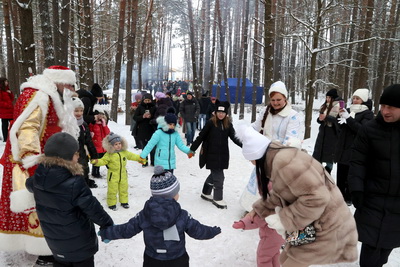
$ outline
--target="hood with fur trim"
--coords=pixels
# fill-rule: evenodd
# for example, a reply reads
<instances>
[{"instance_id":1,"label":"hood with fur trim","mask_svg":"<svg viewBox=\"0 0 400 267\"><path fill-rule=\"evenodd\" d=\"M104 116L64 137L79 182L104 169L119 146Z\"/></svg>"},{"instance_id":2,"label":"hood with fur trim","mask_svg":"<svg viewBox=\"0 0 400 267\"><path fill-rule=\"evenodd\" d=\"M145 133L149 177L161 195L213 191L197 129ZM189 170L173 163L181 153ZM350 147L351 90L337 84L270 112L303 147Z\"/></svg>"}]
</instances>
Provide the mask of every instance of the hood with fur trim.
<instances>
[{"instance_id":1,"label":"hood with fur trim","mask_svg":"<svg viewBox=\"0 0 400 267\"><path fill-rule=\"evenodd\" d=\"M158 127L159 128L163 130L165 132L167 132L169 130L169 126L166 121L165 122L164 116L161 116L156 119L156 120Z\"/></svg>"},{"instance_id":2,"label":"hood with fur trim","mask_svg":"<svg viewBox=\"0 0 400 267\"><path fill-rule=\"evenodd\" d=\"M102 141L102 147L109 153L114 153L116 152L113 146L108 140L109 135L107 135ZM128 144L125 138L123 137L121 137L121 140L122 146L121 150L127 150L128 146Z\"/></svg>"},{"instance_id":3,"label":"hood with fur trim","mask_svg":"<svg viewBox=\"0 0 400 267\"><path fill-rule=\"evenodd\" d=\"M68 170L74 175L83 175L84 173L83 168L81 164L77 163L57 157L50 157L43 155L38 160L38 164L42 164L46 167L55 166L59 166L64 168Z\"/></svg>"}]
</instances>

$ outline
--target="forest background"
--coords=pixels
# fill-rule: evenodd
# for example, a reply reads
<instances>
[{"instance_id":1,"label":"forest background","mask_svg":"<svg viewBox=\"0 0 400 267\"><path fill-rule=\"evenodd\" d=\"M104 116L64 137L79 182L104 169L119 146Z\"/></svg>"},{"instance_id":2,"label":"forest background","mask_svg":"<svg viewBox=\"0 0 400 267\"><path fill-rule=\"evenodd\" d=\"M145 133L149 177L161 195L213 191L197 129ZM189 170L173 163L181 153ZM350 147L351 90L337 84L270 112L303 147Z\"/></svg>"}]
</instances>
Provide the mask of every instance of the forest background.
<instances>
[{"instance_id":1,"label":"forest background","mask_svg":"<svg viewBox=\"0 0 400 267\"><path fill-rule=\"evenodd\" d=\"M292 104L305 100L305 138L310 137L313 101L322 93L331 88L337 88L344 99L348 99L356 88L370 88L377 112L379 104L378 100L383 88L399 81L400 49L400 29L399 24L400 0L188 0L61 0L57 1L27 0L0 0L0 76L8 78L12 90L18 97L20 84L33 74L40 73L50 65L66 65L77 73L79 88L89 89L94 82L113 89L111 118L116 122L119 89L126 90L126 106L130 105L132 89L140 90L147 82L159 83L168 79L173 61L178 60L171 51L178 46L183 52L182 80L191 80L196 97L211 90L211 86L232 77L239 78L237 88L245 87L244 77L249 79L255 87L263 86L266 93L273 81L282 80L288 88ZM245 112L244 95L237 96L233 111L242 120ZM255 93L253 99L251 121L256 117ZM217 87L217 95L228 92ZM127 111L125 124L131 123ZM126 77L120 77L123 68Z\"/></svg>"}]
</instances>

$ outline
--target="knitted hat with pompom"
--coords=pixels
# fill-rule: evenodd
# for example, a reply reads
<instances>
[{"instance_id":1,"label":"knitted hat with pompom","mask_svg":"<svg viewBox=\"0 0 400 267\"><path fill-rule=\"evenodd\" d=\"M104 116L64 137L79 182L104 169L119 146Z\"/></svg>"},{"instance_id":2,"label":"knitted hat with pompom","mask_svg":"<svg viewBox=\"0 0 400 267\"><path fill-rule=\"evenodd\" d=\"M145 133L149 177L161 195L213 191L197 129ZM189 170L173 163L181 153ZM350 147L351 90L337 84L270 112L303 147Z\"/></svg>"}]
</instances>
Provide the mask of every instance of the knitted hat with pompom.
<instances>
[{"instance_id":1,"label":"knitted hat with pompom","mask_svg":"<svg viewBox=\"0 0 400 267\"><path fill-rule=\"evenodd\" d=\"M151 179L150 182L150 187L152 195L154 196L166 198L174 198L179 192L180 188L180 184L178 180L171 172L167 171L165 171L163 167L158 165L154 167L154 174Z\"/></svg>"}]
</instances>

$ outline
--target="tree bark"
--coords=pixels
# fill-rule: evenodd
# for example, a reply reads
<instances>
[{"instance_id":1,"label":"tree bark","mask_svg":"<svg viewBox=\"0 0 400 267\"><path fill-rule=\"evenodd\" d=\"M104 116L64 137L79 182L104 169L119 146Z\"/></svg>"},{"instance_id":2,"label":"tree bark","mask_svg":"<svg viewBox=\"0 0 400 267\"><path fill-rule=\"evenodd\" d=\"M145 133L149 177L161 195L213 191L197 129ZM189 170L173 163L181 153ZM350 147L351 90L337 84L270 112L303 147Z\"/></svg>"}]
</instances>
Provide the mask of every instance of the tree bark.
<instances>
[{"instance_id":1,"label":"tree bark","mask_svg":"<svg viewBox=\"0 0 400 267\"><path fill-rule=\"evenodd\" d=\"M249 17L249 6L250 0L246 0L245 11L245 15L243 31L243 41L244 47L243 58L242 79L241 96L240 103L239 120L245 119L244 118L244 106L246 90L246 82L247 64L248 44L248 37Z\"/></svg>"},{"instance_id":2,"label":"tree bark","mask_svg":"<svg viewBox=\"0 0 400 267\"><path fill-rule=\"evenodd\" d=\"M138 76L139 88L141 91L142 87L142 67L144 54L147 36L148 32L149 24L151 20L152 16L151 14L153 9L153 0L150 0L145 22L145 26L143 34L143 38L141 47L141 51L139 55L138 66Z\"/></svg>"},{"instance_id":3,"label":"tree bark","mask_svg":"<svg viewBox=\"0 0 400 267\"><path fill-rule=\"evenodd\" d=\"M49 10L48 1L39 1L39 7L41 23L42 36L42 40L44 49L43 48L44 52L45 66L43 67L48 67L55 64L54 50L52 34L52 30L51 26Z\"/></svg>"}]
</instances>

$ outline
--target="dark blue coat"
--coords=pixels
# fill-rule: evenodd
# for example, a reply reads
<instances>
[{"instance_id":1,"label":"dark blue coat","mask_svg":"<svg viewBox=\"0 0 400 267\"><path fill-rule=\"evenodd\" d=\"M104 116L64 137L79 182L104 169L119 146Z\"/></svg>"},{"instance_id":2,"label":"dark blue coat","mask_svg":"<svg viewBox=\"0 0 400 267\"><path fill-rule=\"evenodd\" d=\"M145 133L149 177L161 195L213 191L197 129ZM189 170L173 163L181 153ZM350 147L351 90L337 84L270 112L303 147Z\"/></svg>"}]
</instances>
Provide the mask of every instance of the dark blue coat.
<instances>
[{"instance_id":1,"label":"dark blue coat","mask_svg":"<svg viewBox=\"0 0 400 267\"><path fill-rule=\"evenodd\" d=\"M220 229L216 227L211 227L203 225L196 220L192 218L190 214L185 210L181 209L179 203L173 199L167 199L160 197L151 197L145 204L144 209L126 223L121 225L115 225L106 229L102 229L100 232L102 239L108 239L110 240L130 238L143 231L144 235L145 249L145 254L158 260L172 260L180 257L186 252L185 243L185 232L193 238L202 240L206 239L210 239L220 233ZM177 233L176 240L164 240L164 230L176 226Z\"/></svg>"},{"instance_id":2,"label":"dark blue coat","mask_svg":"<svg viewBox=\"0 0 400 267\"><path fill-rule=\"evenodd\" d=\"M356 210L355 217L360 241L373 247L389 249L395 248L400 246L400 233L399 229L400 221L400 121L393 123L388 123L384 121L382 115L379 113L376 118L366 123L360 130L355 140L352 150L348 180L349 186L351 192L358 191L364 194L362 207Z\"/></svg>"},{"instance_id":3,"label":"dark blue coat","mask_svg":"<svg viewBox=\"0 0 400 267\"><path fill-rule=\"evenodd\" d=\"M27 189L34 194L37 212L46 241L55 258L61 261L74 262L82 261L94 255L98 250L98 238L95 231L94 222L101 227L113 225L113 221L103 208L96 198L92 195L91 191L80 174L83 172L80 164L53 157L43 157L34 175L26 180L26 185Z\"/></svg>"}]
</instances>

